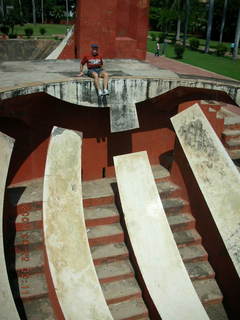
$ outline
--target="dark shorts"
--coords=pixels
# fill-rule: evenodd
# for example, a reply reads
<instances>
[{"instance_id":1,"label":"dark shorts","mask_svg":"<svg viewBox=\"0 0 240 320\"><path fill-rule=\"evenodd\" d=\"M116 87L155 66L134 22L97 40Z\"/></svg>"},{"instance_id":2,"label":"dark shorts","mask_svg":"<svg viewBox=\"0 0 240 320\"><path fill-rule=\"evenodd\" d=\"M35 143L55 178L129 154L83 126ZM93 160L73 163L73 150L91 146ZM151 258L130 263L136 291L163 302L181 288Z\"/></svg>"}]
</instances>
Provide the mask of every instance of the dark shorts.
<instances>
[{"instance_id":1,"label":"dark shorts","mask_svg":"<svg viewBox=\"0 0 240 320\"><path fill-rule=\"evenodd\" d=\"M103 73L103 68L99 67L100 68L94 68L88 69L87 75L91 77L92 77L92 73L95 72L99 75L102 71Z\"/></svg>"}]
</instances>

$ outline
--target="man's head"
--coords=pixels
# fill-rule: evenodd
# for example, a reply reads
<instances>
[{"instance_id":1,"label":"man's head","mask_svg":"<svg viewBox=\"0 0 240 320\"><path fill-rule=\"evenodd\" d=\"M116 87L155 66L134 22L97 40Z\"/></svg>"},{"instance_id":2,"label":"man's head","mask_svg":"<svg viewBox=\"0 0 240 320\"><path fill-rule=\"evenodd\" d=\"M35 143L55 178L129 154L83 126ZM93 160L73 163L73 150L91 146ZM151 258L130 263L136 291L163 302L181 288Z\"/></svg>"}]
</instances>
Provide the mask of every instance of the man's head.
<instances>
[{"instance_id":1,"label":"man's head","mask_svg":"<svg viewBox=\"0 0 240 320\"><path fill-rule=\"evenodd\" d=\"M98 48L99 48L97 44L92 44L91 47L92 51L92 55L96 56L98 53Z\"/></svg>"}]
</instances>

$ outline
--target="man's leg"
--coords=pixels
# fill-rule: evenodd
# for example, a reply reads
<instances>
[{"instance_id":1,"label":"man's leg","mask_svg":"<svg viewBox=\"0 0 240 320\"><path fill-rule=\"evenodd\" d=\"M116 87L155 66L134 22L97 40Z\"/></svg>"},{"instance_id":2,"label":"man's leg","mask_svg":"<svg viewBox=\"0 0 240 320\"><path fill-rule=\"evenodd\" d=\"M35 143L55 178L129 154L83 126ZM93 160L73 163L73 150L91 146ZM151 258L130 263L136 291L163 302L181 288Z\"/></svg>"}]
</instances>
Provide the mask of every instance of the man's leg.
<instances>
[{"instance_id":1,"label":"man's leg","mask_svg":"<svg viewBox=\"0 0 240 320\"><path fill-rule=\"evenodd\" d=\"M94 83L99 93L100 88L99 81L99 79L98 74L96 72L92 72L91 75L94 79Z\"/></svg>"},{"instance_id":2,"label":"man's leg","mask_svg":"<svg viewBox=\"0 0 240 320\"><path fill-rule=\"evenodd\" d=\"M108 73L104 71L105 72L101 72L100 75L100 77L103 78L104 89L107 90L108 88L108 83L109 77Z\"/></svg>"}]
</instances>

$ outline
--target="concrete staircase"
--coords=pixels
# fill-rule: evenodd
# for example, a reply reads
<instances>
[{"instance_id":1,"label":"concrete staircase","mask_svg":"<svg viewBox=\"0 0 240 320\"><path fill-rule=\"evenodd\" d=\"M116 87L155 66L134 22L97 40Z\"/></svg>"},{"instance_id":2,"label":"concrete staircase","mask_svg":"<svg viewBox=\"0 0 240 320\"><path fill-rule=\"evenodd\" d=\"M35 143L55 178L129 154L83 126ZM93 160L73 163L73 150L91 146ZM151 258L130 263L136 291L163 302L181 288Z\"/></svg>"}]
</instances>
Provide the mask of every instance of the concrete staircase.
<instances>
[{"instance_id":1,"label":"concrete staircase","mask_svg":"<svg viewBox=\"0 0 240 320\"><path fill-rule=\"evenodd\" d=\"M119 212L115 203L116 179L106 179L83 182L83 199L88 238L97 274L106 300L114 319L119 320L150 319L148 308L142 296L142 289L135 276L135 267L132 263L126 241L127 236L122 225L122 216ZM44 259L42 225L42 180L38 179L24 184L15 185L8 188L8 195L11 205L8 213L11 217L11 231L7 239L7 251L11 253L7 258L8 262L11 285L22 319L36 320L37 313L37 320L56 319L54 313L49 296L44 266ZM223 297L214 278L215 274L208 261L207 253L201 244L201 237L195 228L195 221L190 212L188 203L179 197L179 187L172 183L169 173L166 169L160 166L154 166L153 170L159 192L175 239L187 270L195 288L203 304L212 320L227 319L226 315L221 302Z\"/></svg>"},{"instance_id":2,"label":"concrete staircase","mask_svg":"<svg viewBox=\"0 0 240 320\"><path fill-rule=\"evenodd\" d=\"M22 184L20 184L8 189L7 192L11 205L9 212L11 218L9 227L11 231L10 236L7 240L7 252L9 252L8 261L9 272L12 289L17 306L22 319L40 320L55 319L54 312L50 301L46 277L44 267L43 235L42 224L42 178Z\"/></svg>"},{"instance_id":3,"label":"concrete staircase","mask_svg":"<svg viewBox=\"0 0 240 320\"><path fill-rule=\"evenodd\" d=\"M216 101L208 101L202 100L200 104L206 104L210 105L209 110L211 112L216 112L216 117L219 119L224 119L224 129L222 133L222 140L227 152L239 170L240 170L240 108L238 113L234 112L235 106L228 105L224 103ZM220 109L217 111L213 108L220 105ZM213 107L212 109L211 104Z\"/></svg>"},{"instance_id":4,"label":"concrete staircase","mask_svg":"<svg viewBox=\"0 0 240 320\"><path fill-rule=\"evenodd\" d=\"M114 203L114 179L105 179L87 182L83 183L83 195L85 208L86 224L88 228L88 235L95 266L105 297L110 309L113 313L114 319L143 319L147 318L147 310L141 298L141 289L134 278L134 268L130 263L128 249L123 241L127 239L120 223L122 217ZM195 228L195 222L194 218L190 213L188 203L179 197L179 187L172 183L170 177L169 172L164 168L160 166L154 166L153 170L157 185L168 219L172 231L187 270L195 288L211 319L228 319L221 303L223 297L214 278L215 274L207 259L207 253L201 244L201 237ZM119 315L115 314L116 306L122 311ZM124 309L126 305L133 306L126 310ZM137 305L141 305L140 309L136 307ZM96 197L96 194L102 195Z\"/></svg>"},{"instance_id":5,"label":"concrete staircase","mask_svg":"<svg viewBox=\"0 0 240 320\"><path fill-rule=\"evenodd\" d=\"M223 141L226 148L231 158L234 160L240 159L240 116L235 114L232 115L229 115L224 118L224 130L222 134ZM237 163L238 166L240 166L240 162L239 164Z\"/></svg>"}]
</instances>

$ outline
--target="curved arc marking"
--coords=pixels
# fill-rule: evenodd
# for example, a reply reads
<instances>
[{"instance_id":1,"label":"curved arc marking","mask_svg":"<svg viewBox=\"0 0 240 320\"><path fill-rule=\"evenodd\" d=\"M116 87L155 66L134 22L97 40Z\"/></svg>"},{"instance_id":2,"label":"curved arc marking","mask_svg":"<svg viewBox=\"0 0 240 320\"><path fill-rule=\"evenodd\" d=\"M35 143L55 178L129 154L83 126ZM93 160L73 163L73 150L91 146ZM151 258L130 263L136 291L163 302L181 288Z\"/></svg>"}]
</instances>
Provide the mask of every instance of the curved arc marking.
<instances>
[{"instance_id":1,"label":"curved arc marking","mask_svg":"<svg viewBox=\"0 0 240 320\"><path fill-rule=\"evenodd\" d=\"M43 215L44 237L50 270L53 282L60 305L65 318L73 320L78 320L80 311L82 319L96 320L94 319L113 320L105 300L99 283L93 263L87 237L82 202L81 169L81 150L82 140L81 133L71 130L54 127L52 133L48 151L44 180L43 197Z\"/></svg>"},{"instance_id":2,"label":"curved arc marking","mask_svg":"<svg viewBox=\"0 0 240 320\"><path fill-rule=\"evenodd\" d=\"M199 299L183 263L165 214L154 179L146 151L119 156L114 156L114 162L118 187L125 220L133 251L148 291L160 315L163 320L170 320L174 319L183 320L191 320L194 313L194 318L200 320L209 319Z\"/></svg>"},{"instance_id":3,"label":"curved arc marking","mask_svg":"<svg viewBox=\"0 0 240 320\"><path fill-rule=\"evenodd\" d=\"M6 181L9 165L11 155L14 143L14 139L13 139L6 135L0 132L0 178L1 176L0 183L0 220L1 224L0 231L0 271L1 269L0 276L0 292L1 314L1 320L16 320L20 319L12 294L9 283L5 260L3 238L3 207L5 188Z\"/></svg>"}]
</instances>

